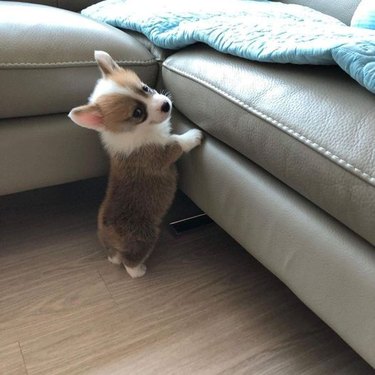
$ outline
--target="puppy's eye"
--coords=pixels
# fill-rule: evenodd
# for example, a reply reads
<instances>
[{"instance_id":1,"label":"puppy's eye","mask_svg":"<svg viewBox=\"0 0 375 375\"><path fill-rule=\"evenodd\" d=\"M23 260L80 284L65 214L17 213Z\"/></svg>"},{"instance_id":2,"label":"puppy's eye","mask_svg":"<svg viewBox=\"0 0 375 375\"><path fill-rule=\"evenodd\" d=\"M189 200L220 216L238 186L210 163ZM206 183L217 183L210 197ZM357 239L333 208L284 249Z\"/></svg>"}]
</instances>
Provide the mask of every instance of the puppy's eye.
<instances>
[{"instance_id":1,"label":"puppy's eye","mask_svg":"<svg viewBox=\"0 0 375 375\"><path fill-rule=\"evenodd\" d=\"M137 119L141 118L142 117L144 112L143 111L141 108L137 107L134 111L133 113L133 117Z\"/></svg>"},{"instance_id":2,"label":"puppy's eye","mask_svg":"<svg viewBox=\"0 0 375 375\"><path fill-rule=\"evenodd\" d=\"M150 92L150 88L146 85L143 85L142 88L143 91L147 93Z\"/></svg>"}]
</instances>

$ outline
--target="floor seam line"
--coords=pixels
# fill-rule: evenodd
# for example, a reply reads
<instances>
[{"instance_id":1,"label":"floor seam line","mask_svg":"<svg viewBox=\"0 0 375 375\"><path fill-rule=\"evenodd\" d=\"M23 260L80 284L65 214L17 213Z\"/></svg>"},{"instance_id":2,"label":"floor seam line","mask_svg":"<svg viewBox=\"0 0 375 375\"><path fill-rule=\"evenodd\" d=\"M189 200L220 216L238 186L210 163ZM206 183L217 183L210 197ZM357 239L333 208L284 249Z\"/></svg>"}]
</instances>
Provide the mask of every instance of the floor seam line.
<instances>
[{"instance_id":1,"label":"floor seam line","mask_svg":"<svg viewBox=\"0 0 375 375\"><path fill-rule=\"evenodd\" d=\"M100 271L101 270L96 269L96 270L99 275L99 276L103 282L111 298L117 307L119 307L119 306L116 300L113 295L109 289L107 284L103 277L103 276Z\"/></svg>"},{"instance_id":2,"label":"floor seam line","mask_svg":"<svg viewBox=\"0 0 375 375\"><path fill-rule=\"evenodd\" d=\"M20 341L17 341L19 348L20 352L23 362L24 367L26 374L27 375L29 374L26 363L22 348Z\"/></svg>"}]
</instances>

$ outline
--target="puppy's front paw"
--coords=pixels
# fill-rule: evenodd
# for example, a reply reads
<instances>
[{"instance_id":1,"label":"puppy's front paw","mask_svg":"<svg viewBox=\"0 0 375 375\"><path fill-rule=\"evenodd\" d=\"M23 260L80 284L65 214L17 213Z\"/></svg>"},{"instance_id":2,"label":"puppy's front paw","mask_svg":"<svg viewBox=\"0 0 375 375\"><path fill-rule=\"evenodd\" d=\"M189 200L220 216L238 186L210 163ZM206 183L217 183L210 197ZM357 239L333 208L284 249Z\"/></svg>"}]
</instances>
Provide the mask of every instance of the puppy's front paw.
<instances>
[{"instance_id":1,"label":"puppy's front paw","mask_svg":"<svg viewBox=\"0 0 375 375\"><path fill-rule=\"evenodd\" d=\"M203 138L203 134L200 130L196 129L192 129L190 130L184 134L187 138L194 146L195 147L201 144L202 138Z\"/></svg>"},{"instance_id":2,"label":"puppy's front paw","mask_svg":"<svg viewBox=\"0 0 375 375\"><path fill-rule=\"evenodd\" d=\"M125 268L129 275L133 278L139 278L144 276L146 272L147 268L146 265L142 264L141 264L136 267L133 268L125 266Z\"/></svg>"},{"instance_id":3,"label":"puppy's front paw","mask_svg":"<svg viewBox=\"0 0 375 375\"><path fill-rule=\"evenodd\" d=\"M192 129L179 136L179 142L184 152L187 152L199 145L200 145L203 137L203 133L200 130L196 129Z\"/></svg>"}]
</instances>

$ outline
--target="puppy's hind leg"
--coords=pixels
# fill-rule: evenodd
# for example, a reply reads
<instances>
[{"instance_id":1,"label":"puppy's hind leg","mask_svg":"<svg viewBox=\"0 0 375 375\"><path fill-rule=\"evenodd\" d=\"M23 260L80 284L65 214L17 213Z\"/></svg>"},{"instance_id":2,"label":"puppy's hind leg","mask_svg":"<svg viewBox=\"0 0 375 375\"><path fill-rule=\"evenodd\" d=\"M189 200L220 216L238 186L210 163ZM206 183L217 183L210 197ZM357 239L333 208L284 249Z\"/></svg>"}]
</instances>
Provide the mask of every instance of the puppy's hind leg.
<instances>
[{"instance_id":1,"label":"puppy's hind leg","mask_svg":"<svg viewBox=\"0 0 375 375\"><path fill-rule=\"evenodd\" d=\"M104 249L106 250L107 254L107 258L110 263L117 265L121 265L122 263L122 257L121 253L117 249L119 246L118 241L114 241L113 231L108 228L101 226L98 231L98 237Z\"/></svg>"},{"instance_id":2,"label":"puppy's hind leg","mask_svg":"<svg viewBox=\"0 0 375 375\"><path fill-rule=\"evenodd\" d=\"M156 237L155 240L146 241L144 240L133 240L127 243L126 250L121 253L124 267L128 273L132 278L138 278L144 276L146 272L147 268L144 263L152 251L156 242Z\"/></svg>"},{"instance_id":3,"label":"puppy's hind leg","mask_svg":"<svg viewBox=\"0 0 375 375\"><path fill-rule=\"evenodd\" d=\"M122 263L122 256L120 252L116 251L108 251L109 254L107 258L110 263L117 265L121 265Z\"/></svg>"},{"instance_id":4,"label":"puppy's hind leg","mask_svg":"<svg viewBox=\"0 0 375 375\"><path fill-rule=\"evenodd\" d=\"M147 270L147 268L145 264L142 263L135 267L129 267L124 264L124 266L129 275L133 278L139 278L144 276Z\"/></svg>"}]
</instances>

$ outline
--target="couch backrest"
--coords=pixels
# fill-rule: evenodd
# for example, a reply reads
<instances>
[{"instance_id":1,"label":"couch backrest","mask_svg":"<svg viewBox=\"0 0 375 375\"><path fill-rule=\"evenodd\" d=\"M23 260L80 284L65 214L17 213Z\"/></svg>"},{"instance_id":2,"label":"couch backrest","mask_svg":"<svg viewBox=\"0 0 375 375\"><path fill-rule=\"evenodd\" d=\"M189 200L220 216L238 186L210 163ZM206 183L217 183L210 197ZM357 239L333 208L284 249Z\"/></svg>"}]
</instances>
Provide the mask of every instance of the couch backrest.
<instances>
[{"instance_id":1,"label":"couch backrest","mask_svg":"<svg viewBox=\"0 0 375 375\"><path fill-rule=\"evenodd\" d=\"M27 2L45 5L62 8L74 11L79 11L91 5L100 1L101 0L9 0L7 1L23 2Z\"/></svg>"},{"instance_id":2,"label":"couch backrest","mask_svg":"<svg viewBox=\"0 0 375 375\"><path fill-rule=\"evenodd\" d=\"M329 15L333 16L338 19L346 23L346 24L350 24L350 21L354 12L361 0L278 0L284 3L291 3L303 5L308 6Z\"/></svg>"}]
</instances>

